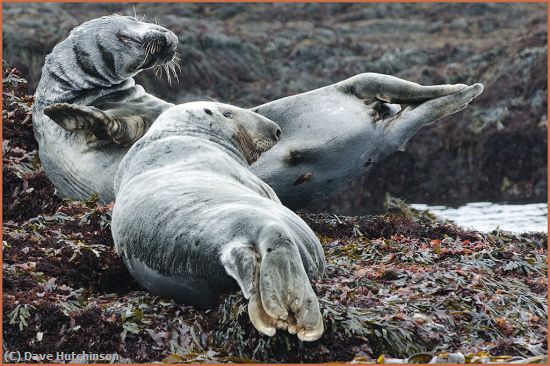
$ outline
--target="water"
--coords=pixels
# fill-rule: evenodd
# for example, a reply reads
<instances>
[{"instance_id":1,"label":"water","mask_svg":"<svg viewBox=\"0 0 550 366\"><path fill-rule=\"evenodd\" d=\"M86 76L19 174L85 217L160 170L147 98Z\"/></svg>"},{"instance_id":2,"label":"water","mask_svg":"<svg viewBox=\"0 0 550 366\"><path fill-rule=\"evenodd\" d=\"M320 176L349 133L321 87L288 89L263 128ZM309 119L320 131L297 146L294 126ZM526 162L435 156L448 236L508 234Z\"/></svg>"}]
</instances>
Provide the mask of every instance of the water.
<instances>
[{"instance_id":1,"label":"water","mask_svg":"<svg viewBox=\"0 0 550 366\"><path fill-rule=\"evenodd\" d=\"M457 208L442 206L429 206L425 204L411 204L412 207L419 210L424 210L428 209L437 216L442 218L451 220L460 226L486 232L492 231L498 227L503 230L515 232L519 233L532 231L543 232L547 232L548 220L548 203L519 204L503 204L488 202L477 202L467 204Z\"/></svg>"}]
</instances>

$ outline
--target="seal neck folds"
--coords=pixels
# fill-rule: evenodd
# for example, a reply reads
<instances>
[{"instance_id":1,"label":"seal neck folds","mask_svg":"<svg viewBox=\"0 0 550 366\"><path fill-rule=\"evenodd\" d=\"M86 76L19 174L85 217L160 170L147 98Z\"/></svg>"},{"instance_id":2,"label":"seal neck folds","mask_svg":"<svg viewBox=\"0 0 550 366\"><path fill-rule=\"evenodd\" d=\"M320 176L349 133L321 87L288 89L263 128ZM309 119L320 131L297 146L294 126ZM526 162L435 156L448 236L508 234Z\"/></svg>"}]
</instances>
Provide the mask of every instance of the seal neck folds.
<instances>
[{"instance_id":1,"label":"seal neck folds","mask_svg":"<svg viewBox=\"0 0 550 366\"><path fill-rule=\"evenodd\" d=\"M166 137L176 136L196 138L215 146L218 149L227 153L240 164L247 167L249 164L245 154L237 142L237 141L222 134L214 133L207 128L200 126L187 126L173 130L163 130L150 136L151 139Z\"/></svg>"}]
</instances>

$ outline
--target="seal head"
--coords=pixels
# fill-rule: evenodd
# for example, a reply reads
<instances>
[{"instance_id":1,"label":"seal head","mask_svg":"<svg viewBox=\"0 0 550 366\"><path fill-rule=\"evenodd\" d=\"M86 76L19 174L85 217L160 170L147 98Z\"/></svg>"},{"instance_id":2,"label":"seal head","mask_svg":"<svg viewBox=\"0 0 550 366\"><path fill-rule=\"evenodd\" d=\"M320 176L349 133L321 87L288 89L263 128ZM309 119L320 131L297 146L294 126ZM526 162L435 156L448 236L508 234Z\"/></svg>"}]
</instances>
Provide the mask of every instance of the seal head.
<instances>
[{"instance_id":1,"label":"seal head","mask_svg":"<svg viewBox=\"0 0 550 366\"><path fill-rule=\"evenodd\" d=\"M149 23L144 23L133 17L127 16L111 15L89 21L72 30L68 38L72 41L72 52L76 62L80 68L89 78L116 83L134 76L143 70L162 65L173 65L177 60L177 49L178 39L176 35L165 28Z\"/></svg>"},{"instance_id":2,"label":"seal head","mask_svg":"<svg viewBox=\"0 0 550 366\"><path fill-rule=\"evenodd\" d=\"M144 69L159 68L174 73L178 58L177 49L178 39L173 33L157 25L139 21L135 17L112 15L88 21L75 28L65 40L55 46L52 52L47 56L35 97L33 109L33 126L35 137L38 142L40 158L47 174L61 196L76 199L86 199L94 193L99 195L101 202L109 202L114 199L113 180L119 162L127 151L127 147L142 137L158 115L173 105L144 92L142 86L136 85L132 77Z\"/></svg>"},{"instance_id":3,"label":"seal head","mask_svg":"<svg viewBox=\"0 0 550 366\"><path fill-rule=\"evenodd\" d=\"M184 104L178 107L174 107L164 112L150 129L149 137L154 136L178 135L195 136L214 142L225 148L249 165L257 161L261 154L271 148L281 138L282 132L279 126L271 120L253 112L226 104L205 102L194 102Z\"/></svg>"}]
</instances>

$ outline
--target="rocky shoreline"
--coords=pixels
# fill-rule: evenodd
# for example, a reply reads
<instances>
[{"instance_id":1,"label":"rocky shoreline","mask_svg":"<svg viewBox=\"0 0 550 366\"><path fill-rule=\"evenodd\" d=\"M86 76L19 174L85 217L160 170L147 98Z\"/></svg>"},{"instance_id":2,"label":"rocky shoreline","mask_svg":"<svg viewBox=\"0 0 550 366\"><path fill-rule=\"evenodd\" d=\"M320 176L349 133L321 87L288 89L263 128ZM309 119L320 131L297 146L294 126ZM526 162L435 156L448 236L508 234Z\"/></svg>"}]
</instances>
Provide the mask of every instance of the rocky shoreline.
<instances>
[{"instance_id":1,"label":"rocky shoreline","mask_svg":"<svg viewBox=\"0 0 550 366\"><path fill-rule=\"evenodd\" d=\"M428 362L433 356L438 363L446 360L470 362L547 362L547 235L543 233L514 234L497 231L490 233L468 231L449 223L440 223L427 212L414 211L396 201L388 201L390 214L354 217L329 214L299 213L321 239L328 263L326 275L314 284L325 320L326 332L320 340L310 343L299 342L294 336L281 333L271 338L259 334L251 325L246 310L246 302L240 293L221 297L219 307L206 311L201 311L153 296L141 290L114 251L110 230L111 205L99 206L93 197L87 202L62 201L54 195L54 189L41 168L29 118L32 101L21 73L3 63L3 350L39 353L72 352L117 353L120 362L330 362Z\"/></svg>"}]
</instances>

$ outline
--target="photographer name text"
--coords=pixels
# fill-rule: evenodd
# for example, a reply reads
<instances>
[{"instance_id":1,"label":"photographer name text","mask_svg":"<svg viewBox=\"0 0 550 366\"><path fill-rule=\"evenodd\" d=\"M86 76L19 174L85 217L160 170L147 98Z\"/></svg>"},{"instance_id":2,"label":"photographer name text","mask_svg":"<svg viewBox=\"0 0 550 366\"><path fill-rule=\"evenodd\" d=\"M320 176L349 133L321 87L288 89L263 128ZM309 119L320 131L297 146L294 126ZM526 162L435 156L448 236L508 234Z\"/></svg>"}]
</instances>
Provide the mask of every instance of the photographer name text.
<instances>
[{"instance_id":1,"label":"photographer name text","mask_svg":"<svg viewBox=\"0 0 550 366\"><path fill-rule=\"evenodd\" d=\"M40 353L13 351L8 351L4 353L5 361L9 363L15 363L32 361L47 362L45 361L54 362L58 362L67 361L88 363L96 361L110 362L119 360L119 355L115 353L111 354L80 352L66 352L44 353Z\"/></svg>"}]
</instances>

